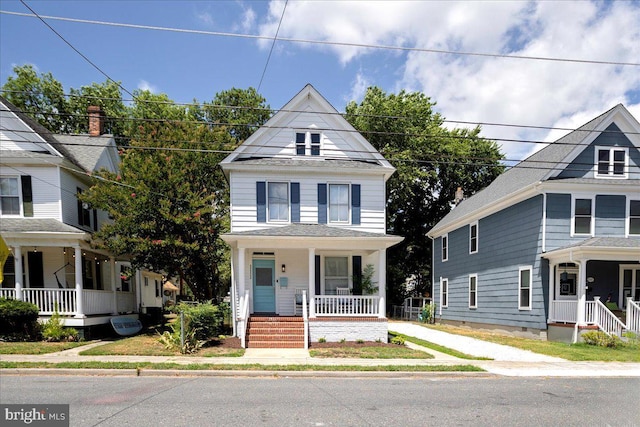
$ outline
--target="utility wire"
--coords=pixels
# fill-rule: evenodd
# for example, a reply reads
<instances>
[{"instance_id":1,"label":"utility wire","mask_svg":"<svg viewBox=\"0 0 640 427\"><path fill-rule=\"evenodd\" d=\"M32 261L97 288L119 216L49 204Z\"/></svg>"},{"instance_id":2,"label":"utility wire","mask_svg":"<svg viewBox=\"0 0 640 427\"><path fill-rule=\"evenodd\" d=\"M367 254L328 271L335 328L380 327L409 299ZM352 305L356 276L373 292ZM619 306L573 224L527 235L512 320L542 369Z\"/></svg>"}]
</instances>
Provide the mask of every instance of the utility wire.
<instances>
[{"instance_id":1,"label":"utility wire","mask_svg":"<svg viewBox=\"0 0 640 427\"><path fill-rule=\"evenodd\" d=\"M259 84L258 83L257 91L259 92L270 60L280 29L285 13L288 2L288 0L286 0L283 9L273 41L262 73Z\"/></svg>"},{"instance_id":2,"label":"utility wire","mask_svg":"<svg viewBox=\"0 0 640 427\"><path fill-rule=\"evenodd\" d=\"M624 62L570 58L499 54L491 53L459 51L448 50L373 44L329 41L280 37L279 41L294 43L351 47L412 52L420 52L453 55L485 57L513 59L592 64L605 65L628 66L640 66L640 62ZM201 30L185 29L169 27L144 25L82 19L54 16L47 16L43 15L42 18L78 23L149 30L228 37L272 40L271 36ZM24 13L0 10L0 13L4 14L28 17L36 17L33 15Z\"/></svg>"}]
</instances>

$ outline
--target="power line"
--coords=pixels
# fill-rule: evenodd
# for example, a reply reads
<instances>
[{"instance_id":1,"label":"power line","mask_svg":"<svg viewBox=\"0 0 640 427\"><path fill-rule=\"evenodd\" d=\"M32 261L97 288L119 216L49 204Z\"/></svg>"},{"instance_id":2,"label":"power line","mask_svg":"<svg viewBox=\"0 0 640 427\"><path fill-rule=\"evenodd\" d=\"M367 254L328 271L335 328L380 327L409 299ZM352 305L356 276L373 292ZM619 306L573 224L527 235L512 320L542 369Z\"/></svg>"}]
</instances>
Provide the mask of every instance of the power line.
<instances>
[{"instance_id":1,"label":"power line","mask_svg":"<svg viewBox=\"0 0 640 427\"><path fill-rule=\"evenodd\" d=\"M270 60L280 29L285 13L288 2L288 0L286 0L284 5L278 26L267 58L257 90L259 92Z\"/></svg>"},{"instance_id":2,"label":"power line","mask_svg":"<svg viewBox=\"0 0 640 427\"><path fill-rule=\"evenodd\" d=\"M279 41L294 43L352 47L374 49L403 51L466 56L486 57L512 59L575 63L624 66L640 66L639 62L623 62L596 60L536 56L516 55L448 50L373 44L329 41L294 38L279 37ZM148 30L162 31L213 36L271 40L272 37L267 36L225 32L185 29L161 26L154 26L103 21L43 15L42 17L47 19L78 23ZM4 14L29 17L35 16L25 13L0 10Z\"/></svg>"}]
</instances>

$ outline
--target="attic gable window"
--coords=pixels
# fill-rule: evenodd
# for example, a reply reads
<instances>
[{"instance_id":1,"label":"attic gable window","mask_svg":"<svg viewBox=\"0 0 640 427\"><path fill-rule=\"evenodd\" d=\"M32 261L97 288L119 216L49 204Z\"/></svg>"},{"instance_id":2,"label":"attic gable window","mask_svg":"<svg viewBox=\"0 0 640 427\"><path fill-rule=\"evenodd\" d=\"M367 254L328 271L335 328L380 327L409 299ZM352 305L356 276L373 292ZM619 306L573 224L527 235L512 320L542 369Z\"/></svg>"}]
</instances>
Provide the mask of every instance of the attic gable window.
<instances>
[{"instance_id":1,"label":"attic gable window","mask_svg":"<svg viewBox=\"0 0 640 427\"><path fill-rule=\"evenodd\" d=\"M321 133L309 132L305 131L303 132L296 132L295 140L296 142L296 155L301 156L305 156L308 152L312 156L320 156L321 140Z\"/></svg>"},{"instance_id":2,"label":"attic gable window","mask_svg":"<svg viewBox=\"0 0 640 427\"><path fill-rule=\"evenodd\" d=\"M596 165L595 178L621 178L623 179L628 177L628 149L619 147L596 147L595 152L596 157L595 161Z\"/></svg>"}]
</instances>

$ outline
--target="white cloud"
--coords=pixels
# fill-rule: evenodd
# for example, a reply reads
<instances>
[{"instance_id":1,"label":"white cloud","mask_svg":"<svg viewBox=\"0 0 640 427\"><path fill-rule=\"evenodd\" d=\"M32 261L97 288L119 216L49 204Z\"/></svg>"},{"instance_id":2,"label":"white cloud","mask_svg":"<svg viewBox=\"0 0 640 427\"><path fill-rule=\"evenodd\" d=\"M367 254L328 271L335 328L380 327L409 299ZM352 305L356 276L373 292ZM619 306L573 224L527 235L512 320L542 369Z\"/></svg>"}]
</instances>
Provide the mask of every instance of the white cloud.
<instances>
[{"instance_id":1,"label":"white cloud","mask_svg":"<svg viewBox=\"0 0 640 427\"><path fill-rule=\"evenodd\" d=\"M363 98L365 94L367 89L371 84L367 77L360 70L356 75L354 80L351 86L351 90L348 96L346 97L345 102L353 101L360 102Z\"/></svg>"},{"instance_id":2,"label":"white cloud","mask_svg":"<svg viewBox=\"0 0 640 427\"><path fill-rule=\"evenodd\" d=\"M209 12L203 12L205 11L201 12L198 12L196 16L198 20L207 26L211 27L215 25L215 21L213 17Z\"/></svg>"},{"instance_id":3,"label":"white cloud","mask_svg":"<svg viewBox=\"0 0 640 427\"><path fill-rule=\"evenodd\" d=\"M137 88L144 91L148 91L152 93L158 93L158 87L152 84L145 80L140 80L138 84Z\"/></svg>"},{"instance_id":4,"label":"white cloud","mask_svg":"<svg viewBox=\"0 0 640 427\"><path fill-rule=\"evenodd\" d=\"M525 56L565 58L637 63L640 56L640 4L632 2L412 2L289 2L280 31L280 37L375 45L389 45L466 52L498 53ZM638 67L429 53L425 52L406 53L403 73L388 90L420 90L437 102L437 107L447 119L526 125L551 126L559 124L576 127L620 102L637 104L640 100L628 98L630 92L640 93L640 73ZM351 46L282 44L283 48L293 50L299 47L333 52L343 66L363 56L377 55L379 50ZM532 128L484 126L483 135L494 138L547 140L558 133ZM285 3L272 1L266 20L259 26L261 34L274 36ZM501 142L508 158L521 158L540 145L509 142ZM359 71L353 79L352 96L356 97L365 78Z\"/></svg>"},{"instance_id":5,"label":"white cloud","mask_svg":"<svg viewBox=\"0 0 640 427\"><path fill-rule=\"evenodd\" d=\"M246 8L248 9L245 9L242 15L242 20L240 28L245 32L249 32L253 27L255 25L256 19L256 15L255 11L251 8Z\"/></svg>"}]
</instances>

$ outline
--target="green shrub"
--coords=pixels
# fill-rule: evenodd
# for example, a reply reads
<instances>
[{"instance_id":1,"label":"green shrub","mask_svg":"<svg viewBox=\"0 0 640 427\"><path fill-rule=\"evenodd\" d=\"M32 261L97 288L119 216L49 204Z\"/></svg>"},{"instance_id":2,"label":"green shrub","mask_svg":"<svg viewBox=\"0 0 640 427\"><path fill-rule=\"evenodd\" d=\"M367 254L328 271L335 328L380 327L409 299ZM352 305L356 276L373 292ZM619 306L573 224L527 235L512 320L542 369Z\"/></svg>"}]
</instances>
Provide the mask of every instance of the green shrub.
<instances>
[{"instance_id":1,"label":"green shrub","mask_svg":"<svg viewBox=\"0 0 640 427\"><path fill-rule=\"evenodd\" d=\"M429 304L424 306L421 311L420 320L423 323L433 323L434 319L435 311L435 303L433 304Z\"/></svg>"},{"instance_id":2,"label":"green shrub","mask_svg":"<svg viewBox=\"0 0 640 427\"><path fill-rule=\"evenodd\" d=\"M179 304L179 312L184 312L185 317L189 319L190 328L196 331L195 333L198 340L207 340L215 338L226 332L224 326L225 318L230 310L229 304L224 303L217 306L210 303L202 303L197 305L185 304Z\"/></svg>"},{"instance_id":3,"label":"green shrub","mask_svg":"<svg viewBox=\"0 0 640 427\"><path fill-rule=\"evenodd\" d=\"M181 327L179 321L170 325L171 331L166 331L161 335L159 340L168 350L179 351L183 354L188 354L197 352L205 343L206 341L196 339L196 330L189 327L189 322L185 319L185 324L184 344L181 343Z\"/></svg>"},{"instance_id":4,"label":"green shrub","mask_svg":"<svg viewBox=\"0 0 640 427\"><path fill-rule=\"evenodd\" d=\"M582 334L581 335L584 342L589 345L593 345L613 348L617 347L623 343L617 336L608 336L605 332L601 331L589 331Z\"/></svg>"},{"instance_id":5,"label":"green shrub","mask_svg":"<svg viewBox=\"0 0 640 427\"><path fill-rule=\"evenodd\" d=\"M36 341L40 339L40 334L41 328L38 322L39 309L36 305L18 300L4 298L0 298L0 340L9 341Z\"/></svg>"},{"instance_id":6,"label":"green shrub","mask_svg":"<svg viewBox=\"0 0 640 427\"><path fill-rule=\"evenodd\" d=\"M393 344L400 345L405 345L405 340L403 337L399 336L395 336L391 339L391 343Z\"/></svg>"},{"instance_id":7,"label":"green shrub","mask_svg":"<svg viewBox=\"0 0 640 427\"><path fill-rule=\"evenodd\" d=\"M326 343L326 338L322 337L318 339L318 342L321 343Z\"/></svg>"},{"instance_id":8,"label":"green shrub","mask_svg":"<svg viewBox=\"0 0 640 427\"><path fill-rule=\"evenodd\" d=\"M55 342L77 341L79 337L78 331L76 329L68 327L64 327L61 317L56 309L49 320L42 325L42 336L46 341Z\"/></svg>"}]
</instances>

